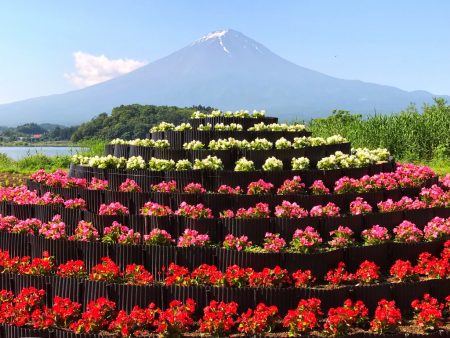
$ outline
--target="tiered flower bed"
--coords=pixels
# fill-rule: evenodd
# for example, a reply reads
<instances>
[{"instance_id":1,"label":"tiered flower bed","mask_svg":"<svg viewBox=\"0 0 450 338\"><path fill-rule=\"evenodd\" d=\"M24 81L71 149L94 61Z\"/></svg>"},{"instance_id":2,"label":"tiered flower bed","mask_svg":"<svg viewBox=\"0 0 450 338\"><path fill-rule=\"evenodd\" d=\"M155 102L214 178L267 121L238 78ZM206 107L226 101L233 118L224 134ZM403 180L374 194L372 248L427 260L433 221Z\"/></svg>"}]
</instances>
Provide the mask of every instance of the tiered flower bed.
<instances>
[{"instance_id":1,"label":"tiered flower bed","mask_svg":"<svg viewBox=\"0 0 450 338\"><path fill-rule=\"evenodd\" d=\"M240 111L234 115L195 116L190 125L172 126L163 123L151 132L148 140L116 141L104 150L115 157L76 160L96 166L72 165L69 176L63 171L52 173L40 171L30 177L27 187L0 189L0 293L0 337L32 337L169 336L299 336L368 336L388 334L393 337L419 336L450 337L448 318L450 307L450 185L448 176L441 180L427 167L395 164L392 159L377 164L377 155L386 156L383 150L350 155L350 145L338 137L327 140L312 137L302 126L268 125L277 121L256 112L253 118ZM230 137L239 140L242 148L202 149L200 143L217 146L216 140ZM310 165L299 170L276 170L290 167L292 157L308 158L292 162L292 166ZM319 160L340 150L343 154ZM112 164L123 169L108 168Z\"/></svg>"}]
</instances>

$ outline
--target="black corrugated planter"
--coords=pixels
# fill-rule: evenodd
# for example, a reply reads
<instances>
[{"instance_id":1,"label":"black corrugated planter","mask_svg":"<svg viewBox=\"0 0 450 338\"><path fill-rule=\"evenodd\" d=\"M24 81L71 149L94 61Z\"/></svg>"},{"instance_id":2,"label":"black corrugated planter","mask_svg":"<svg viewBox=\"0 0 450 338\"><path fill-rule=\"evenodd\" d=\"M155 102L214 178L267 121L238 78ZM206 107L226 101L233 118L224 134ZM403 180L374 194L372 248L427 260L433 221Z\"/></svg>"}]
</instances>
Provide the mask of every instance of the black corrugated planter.
<instances>
[{"instance_id":1,"label":"black corrugated planter","mask_svg":"<svg viewBox=\"0 0 450 338\"><path fill-rule=\"evenodd\" d=\"M42 257L43 252L47 251L50 255L55 257L55 264L58 265L65 262L69 260L75 260L78 258L77 249L76 243L73 241L69 241L65 239L61 239L55 240L51 239L47 239L41 236L32 236L31 239L31 258L38 258Z\"/></svg>"},{"instance_id":2,"label":"black corrugated planter","mask_svg":"<svg viewBox=\"0 0 450 338\"><path fill-rule=\"evenodd\" d=\"M188 204L193 205L204 202L203 201L203 197L204 199L205 194L183 193L175 193L171 194L171 202L169 206L175 211L176 210L177 210L182 202L186 202Z\"/></svg>"},{"instance_id":3,"label":"black corrugated planter","mask_svg":"<svg viewBox=\"0 0 450 338\"><path fill-rule=\"evenodd\" d=\"M146 308L149 304L153 302L158 306L160 306L162 302L162 287L159 285L150 285L140 286L132 285L116 284L114 283L109 286L109 292L110 300L116 301L117 309L126 311L130 313L136 304L142 308Z\"/></svg>"},{"instance_id":4,"label":"black corrugated planter","mask_svg":"<svg viewBox=\"0 0 450 338\"><path fill-rule=\"evenodd\" d=\"M304 155L301 155L307 157L310 161L310 166L315 167L318 161L324 157L326 156L326 147L328 146L323 145L319 146L310 146L300 149L304 151Z\"/></svg>"},{"instance_id":5,"label":"black corrugated planter","mask_svg":"<svg viewBox=\"0 0 450 338\"><path fill-rule=\"evenodd\" d=\"M203 195L203 201L202 201L204 205L212 210L214 217L219 217L220 212L227 209L235 209L236 206L235 201L235 195L224 194L212 193L208 193Z\"/></svg>"},{"instance_id":6,"label":"black corrugated planter","mask_svg":"<svg viewBox=\"0 0 450 338\"><path fill-rule=\"evenodd\" d=\"M125 269L128 264L135 264L144 265L144 245L135 245L117 244L113 244L108 246L108 254L121 269Z\"/></svg>"},{"instance_id":7,"label":"black corrugated planter","mask_svg":"<svg viewBox=\"0 0 450 338\"><path fill-rule=\"evenodd\" d=\"M5 338L49 338L53 337L53 331L46 329L38 329L23 327L18 327L10 325L4 325L5 333Z\"/></svg>"},{"instance_id":8,"label":"black corrugated planter","mask_svg":"<svg viewBox=\"0 0 450 338\"><path fill-rule=\"evenodd\" d=\"M392 232L393 228L399 225L403 220L403 211L396 211L394 212L390 212L382 213L378 212L370 213L363 215L364 228L366 229L370 228L374 225L379 225L388 228L388 230Z\"/></svg>"},{"instance_id":9,"label":"black corrugated planter","mask_svg":"<svg viewBox=\"0 0 450 338\"><path fill-rule=\"evenodd\" d=\"M94 266L101 263L101 258L108 256L109 252L109 245L103 243L95 242L85 242L77 241L76 244L78 251L78 255L79 259L83 260L88 271Z\"/></svg>"},{"instance_id":10,"label":"black corrugated planter","mask_svg":"<svg viewBox=\"0 0 450 338\"><path fill-rule=\"evenodd\" d=\"M338 229L339 226L349 227L354 233L354 237L358 238L363 228L362 223L363 218L362 215L346 215L338 217L321 217L321 235L324 240L327 240L331 238L330 232L334 230Z\"/></svg>"},{"instance_id":11,"label":"black corrugated planter","mask_svg":"<svg viewBox=\"0 0 450 338\"><path fill-rule=\"evenodd\" d=\"M199 141L208 146L210 140L214 137L212 136L213 132L211 131L202 131L195 129L191 129L193 130L186 130L184 133L184 143L188 143L192 141Z\"/></svg>"},{"instance_id":12,"label":"black corrugated planter","mask_svg":"<svg viewBox=\"0 0 450 338\"><path fill-rule=\"evenodd\" d=\"M177 147L176 149L174 148L155 148L153 152L153 156L156 158L161 159L172 160L176 162L179 160L186 159L190 159L190 150L186 150L181 147Z\"/></svg>"},{"instance_id":13,"label":"black corrugated planter","mask_svg":"<svg viewBox=\"0 0 450 338\"><path fill-rule=\"evenodd\" d=\"M330 187L328 188L334 187L336 181L342 177L348 175L344 174L343 169L331 169L329 170L320 170L322 174L321 178L326 187Z\"/></svg>"},{"instance_id":14,"label":"black corrugated planter","mask_svg":"<svg viewBox=\"0 0 450 338\"><path fill-rule=\"evenodd\" d=\"M257 292L255 288L244 287L240 288L234 287L211 287L211 300L222 301L228 303L233 301L238 304L238 313L245 312L250 308L254 309L258 303L257 302Z\"/></svg>"},{"instance_id":15,"label":"black corrugated planter","mask_svg":"<svg viewBox=\"0 0 450 338\"><path fill-rule=\"evenodd\" d=\"M126 144L115 144L114 149L114 156L117 157L121 157L128 158L129 156L130 149L130 145Z\"/></svg>"},{"instance_id":16,"label":"black corrugated planter","mask_svg":"<svg viewBox=\"0 0 450 338\"><path fill-rule=\"evenodd\" d=\"M110 227L113 223L115 221L123 225L130 225L129 218L127 215L99 215L85 210L84 215L84 219L89 222L92 222L93 224L98 230L100 234L104 234L103 233L105 227Z\"/></svg>"},{"instance_id":17,"label":"black corrugated planter","mask_svg":"<svg viewBox=\"0 0 450 338\"><path fill-rule=\"evenodd\" d=\"M107 298L111 300L110 297L109 284L106 282L101 282L86 280L83 285L84 289L82 293L82 299L81 303L84 312L88 304L92 301L97 299L101 297Z\"/></svg>"},{"instance_id":18,"label":"black corrugated planter","mask_svg":"<svg viewBox=\"0 0 450 338\"><path fill-rule=\"evenodd\" d=\"M444 240L439 240L435 241L428 242L406 243L397 243L395 242L391 244L391 249L392 255L391 257L393 263L398 259L409 260L413 263L417 260L418 256L423 252L428 252L435 256L439 256L443 248Z\"/></svg>"},{"instance_id":19,"label":"black corrugated planter","mask_svg":"<svg viewBox=\"0 0 450 338\"><path fill-rule=\"evenodd\" d=\"M283 254L279 253L260 253L246 252L234 250L222 249L218 249L218 268L222 271L226 271L226 268L232 265L237 265L243 268L251 268L257 271L260 271L265 268L273 268L278 265L284 268L284 258Z\"/></svg>"},{"instance_id":20,"label":"black corrugated planter","mask_svg":"<svg viewBox=\"0 0 450 338\"><path fill-rule=\"evenodd\" d=\"M153 274L155 280L164 280L165 276L162 272L163 269L167 269L171 262L178 263L177 248L173 246L150 246L148 245L144 247L144 265L147 270Z\"/></svg>"},{"instance_id":21,"label":"black corrugated planter","mask_svg":"<svg viewBox=\"0 0 450 338\"><path fill-rule=\"evenodd\" d=\"M184 132L178 131L169 130L164 132L164 138L168 140L170 144L170 147L176 149L182 149L182 147L184 143Z\"/></svg>"},{"instance_id":22,"label":"black corrugated planter","mask_svg":"<svg viewBox=\"0 0 450 338\"><path fill-rule=\"evenodd\" d=\"M256 303L253 308L255 308L257 304L261 303L273 305L277 306L279 311L280 315L285 315L288 310L296 308L299 300L298 295L298 289L291 287L287 288L256 288Z\"/></svg>"},{"instance_id":23,"label":"black corrugated planter","mask_svg":"<svg viewBox=\"0 0 450 338\"><path fill-rule=\"evenodd\" d=\"M11 203L9 202L4 201L0 201L0 214L3 215L7 215L11 214L11 210L10 212L11 207Z\"/></svg>"},{"instance_id":24,"label":"black corrugated planter","mask_svg":"<svg viewBox=\"0 0 450 338\"><path fill-rule=\"evenodd\" d=\"M241 208L245 208L254 207L258 203L266 203L269 205L269 209L274 210L277 205L281 205L284 199L293 202L299 199L301 200L303 196L301 195L274 195L270 194L254 195L242 195L235 195L235 199L234 203L235 205L235 209ZM244 191L247 187L243 187Z\"/></svg>"},{"instance_id":25,"label":"black corrugated planter","mask_svg":"<svg viewBox=\"0 0 450 338\"><path fill-rule=\"evenodd\" d=\"M83 211L79 209L67 209L65 208L60 210L60 215L62 220L66 225L66 234L71 235L80 221L83 219Z\"/></svg>"},{"instance_id":26,"label":"black corrugated planter","mask_svg":"<svg viewBox=\"0 0 450 338\"><path fill-rule=\"evenodd\" d=\"M36 215L34 213L35 209L35 205L30 204L20 205L13 203L12 202L10 212L11 210L11 214L19 219L23 219L32 218Z\"/></svg>"},{"instance_id":27,"label":"black corrugated planter","mask_svg":"<svg viewBox=\"0 0 450 338\"><path fill-rule=\"evenodd\" d=\"M419 227L422 228L433 218L434 211L433 210L428 208L428 209L406 210L404 212L404 219L410 221L415 224Z\"/></svg>"},{"instance_id":28,"label":"black corrugated planter","mask_svg":"<svg viewBox=\"0 0 450 338\"><path fill-rule=\"evenodd\" d=\"M84 288L84 280L80 279L70 278L63 278L55 276L50 277L51 289L51 300L53 301L55 296L57 296L65 298L69 298L73 301L80 302L82 301L82 292Z\"/></svg>"},{"instance_id":29,"label":"black corrugated planter","mask_svg":"<svg viewBox=\"0 0 450 338\"><path fill-rule=\"evenodd\" d=\"M314 227L319 233L321 230L321 221L319 217L306 217L302 218L273 218L274 226L273 232L280 233L280 237L284 238L289 243L292 239L293 235L297 229L304 229L309 226Z\"/></svg>"},{"instance_id":30,"label":"black corrugated planter","mask_svg":"<svg viewBox=\"0 0 450 338\"><path fill-rule=\"evenodd\" d=\"M339 262L343 261L344 257L344 250L340 249L334 250L308 254L286 253L286 255L284 267L290 272L294 272L300 269L305 270L310 269L319 282L320 282L329 270L336 268Z\"/></svg>"},{"instance_id":31,"label":"black corrugated planter","mask_svg":"<svg viewBox=\"0 0 450 338\"><path fill-rule=\"evenodd\" d=\"M80 189L79 194L81 198L83 198L86 202L88 210L92 212L97 213L101 204L105 201L104 197L105 191L99 190L94 190Z\"/></svg>"},{"instance_id":32,"label":"black corrugated planter","mask_svg":"<svg viewBox=\"0 0 450 338\"><path fill-rule=\"evenodd\" d=\"M196 304L196 310L195 312L197 316L203 316L203 308L209 304L211 297L211 287L195 286L180 286L172 285L172 286L163 287L162 302L161 306L164 311L166 309L172 300L178 300L184 302L190 298L194 300Z\"/></svg>"},{"instance_id":33,"label":"black corrugated planter","mask_svg":"<svg viewBox=\"0 0 450 338\"><path fill-rule=\"evenodd\" d=\"M3 290L14 291L13 282L12 276L9 274L5 274L1 273L0 276L0 290Z\"/></svg>"},{"instance_id":34,"label":"black corrugated planter","mask_svg":"<svg viewBox=\"0 0 450 338\"><path fill-rule=\"evenodd\" d=\"M54 332L54 337L57 338L97 338L108 337L103 334L102 335L98 334L87 334L83 333L81 334L77 334L71 331L56 329ZM112 333L110 336L111 337L113 337Z\"/></svg>"},{"instance_id":35,"label":"black corrugated planter","mask_svg":"<svg viewBox=\"0 0 450 338\"><path fill-rule=\"evenodd\" d=\"M117 169L113 168L115 169L107 169L107 177L109 189L113 190L118 191L120 186L126 179L130 177L131 171L129 170L121 169Z\"/></svg>"},{"instance_id":36,"label":"black corrugated planter","mask_svg":"<svg viewBox=\"0 0 450 338\"><path fill-rule=\"evenodd\" d=\"M301 195L279 195L280 199L281 197L281 202L279 203L280 205L283 199L284 199L288 200L292 202L296 202L298 205L307 210L309 210L313 207L317 205L321 205L325 203L326 195L306 195L299 194Z\"/></svg>"},{"instance_id":37,"label":"black corrugated planter","mask_svg":"<svg viewBox=\"0 0 450 338\"><path fill-rule=\"evenodd\" d=\"M418 282L416 283L395 283L391 284L392 299L395 300L397 306L401 311L403 316L409 315L412 311L411 302L415 299L422 299L424 294L430 292L430 285L426 282Z\"/></svg>"},{"instance_id":38,"label":"black corrugated planter","mask_svg":"<svg viewBox=\"0 0 450 338\"><path fill-rule=\"evenodd\" d=\"M133 170L128 170L127 177L135 181L141 188L143 192L150 192L152 184L158 183L164 180L164 173L161 171L149 171L145 169L137 169Z\"/></svg>"},{"instance_id":39,"label":"black corrugated planter","mask_svg":"<svg viewBox=\"0 0 450 338\"><path fill-rule=\"evenodd\" d=\"M355 286L350 289L350 298L354 301L361 300L367 306L369 310L370 316L372 316L378 304L381 299L392 299L391 290L390 284L386 283L382 283L383 284L361 285Z\"/></svg>"},{"instance_id":40,"label":"black corrugated planter","mask_svg":"<svg viewBox=\"0 0 450 338\"><path fill-rule=\"evenodd\" d=\"M336 288L298 288L297 290L298 294L297 299L317 298L321 300L321 308L324 313L328 312L329 308L334 307L341 306L348 297L349 299L350 291L350 286L343 286Z\"/></svg>"},{"instance_id":41,"label":"black corrugated planter","mask_svg":"<svg viewBox=\"0 0 450 338\"><path fill-rule=\"evenodd\" d=\"M26 234L18 234L8 233L1 231L0 234L0 249L2 250L9 251L10 257L19 256L31 256L31 241L34 236Z\"/></svg>"},{"instance_id":42,"label":"black corrugated planter","mask_svg":"<svg viewBox=\"0 0 450 338\"><path fill-rule=\"evenodd\" d=\"M196 268L202 264L217 265L218 261L218 247L177 247L177 263L182 266L188 267L190 271Z\"/></svg>"},{"instance_id":43,"label":"black corrugated planter","mask_svg":"<svg viewBox=\"0 0 450 338\"><path fill-rule=\"evenodd\" d=\"M240 236L245 235L249 237L247 238L255 244L259 244L263 243L265 236L266 232L273 232L274 228L275 228L273 223L270 218L247 219L231 218L222 218L223 226L223 236L226 236L228 234L232 234L236 236Z\"/></svg>"},{"instance_id":44,"label":"black corrugated planter","mask_svg":"<svg viewBox=\"0 0 450 338\"><path fill-rule=\"evenodd\" d=\"M57 214L61 215L61 213L64 208L64 206L60 205L35 205L34 210L35 210L34 214L36 218L40 219L43 222L47 222L49 221Z\"/></svg>"},{"instance_id":45,"label":"black corrugated planter","mask_svg":"<svg viewBox=\"0 0 450 338\"><path fill-rule=\"evenodd\" d=\"M178 224L177 229L177 237L182 235L186 229L192 229L197 231L201 234L208 234L211 242L217 242L222 240L223 236L222 226L218 219L214 218L210 219L196 219L188 218L180 216L175 218Z\"/></svg>"},{"instance_id":46,"label":"black corrugated planter","mask_svg":"<svg viewBox=\"0 0 450 338\"><path fill-rule=\"evenodd\" d=\"M390 257L390 243L384 243L379 245L363 246L354 246L346 248L345 253L345 262L349 271L355 271L363 261L367 260L376 263L383 271L387 271L390 267L392 263Z\"/></svg>"},{"instance_id":47,"label":"black corrugated planter","mask_svg":"<svg viewBox=\"0 0 450 338\"><path fill-rule=\"evenodd\" d=\"M142 146L130 145L129 149L129 158L135 156L137 157L140 156L147 162L153 157L154 152L154 148L146 146Z\"/></svg>"},{"instance_id":48,"label":"black corrugated planter","mask_svg":"<svg viewBox=\"0 0 450 338\"><path fill-rule=\"evenodd\" d=\"M148 234L151 230L156 229L156 228L165 230L171 234L173 238L174 237L176 236L176 230L174 218L171 216L140 216L144 222L145 226L144 227L145 231L140 233L143 234Z\"/></svg>"},{"instance_id":49,"label":"black corrugated planter","mask_svg":"<svg viewBox=\"0 0 450 338\"><path fill-rule=\"evenodd\" d=\"M433 209L433 217L439 216L438 217L446 218L450 217L450 207L445 208L443 207L436 207L434 208Z\"/></svg>"},{"instance_id":50,"label":"black corrugated planter","mask_svg":"<svg viewBox=\"0 0 450 338\"><path fill-rule=\"evenodd\" d=\"M140 210L146 202L150 201L150 193L132 192L107 191L106 191L105 194L105 203L107 204L115 202L119 202L124 205L129 209L130 214L139 214Z\"/></svg>"},{"instance_id":51,"label":"black corrugated planter","mask_svg":"<svg viewBox=\"0 0 450 338\"><path fill-rule=\"evenodd\" d=\"M164 136L164 131L159 131L157 132L151 132L150 135L149 135L152 140L158 140L165 139Z\"/></svg>"},{"instance_id":52,"label":"black corrugated planter","mask_svg":"<svg viewBox=\"0 0 450 338\"><path fill-rule=\"evenodd\" d=\"M28 190L35 190L39 193L40 193L41 185L41 183L34 181L30 179L27 179L26 181L26 185Z\"/></svg>"},{"instance_id":53,"label":"black corrugated planter","mask_svg":"<svg viewBox=\"0 0 450 338\"><path fill-rule=\"evenodd\" d=\"M114 153L115 145L113 144L106 144L104 148L104 155L106 156L110 155L114 155Z\"/></svg>"},{"instance_id":54,"label":"black corrugated planter","mask_svg":"<svg viewBox=\"0 0 450 338\"><path fill-rule=\"evenodd\" d=\"M445 298L449 295L450 285L450 279L448 278L446 279L436 279L428 280L427 282L429 285L430 289L430 293L433 297L437 298L440 302L444 302Z\"/></svg>"},{"instance_id":55,"label":"black corrugated planter","mask_svg":"<svg viewBox=\"0 0 450 338\"><path fill-rule=\"evenodd\" d=\"M355 179L360 178L366 175L369 175L370 170L370 166L365 166L367 167L351 168L343 168L342 171L343 176L347 176Z\"/></svg>"},{"instance_id":56,"label":"black corrugated planter","mask_svg":"<svg viewBox=\"0 0 450 338\"><path fill-rule=\"evenodd\" d=\"M234 187L239 185L240 187L245 188L247 187L249 183L256 181L260 179L264 179L264 172L259 170L253 171L242 171L240 172L224 170L222 171L212 171L205 173L211 181L215 178L215 183L212 191L216 191L219 186L224 184L229 185Z\"/></svg>"},{"instance_id":57,"label":"black corrugated planter","mask_svg":"<svg viewBox=\"0 0 450 338\"><path fill-rule=\"evenodd\" d=\"M325 156L329 156L334 154L336 151L340 151L344 153L345 154L350 154L351 150L351 143L349 142L345 143L329 144L328 144L325 149Z\"/></svg>"},{"instance_id":58,"label":"black corrugated planter","mask_svg":"<svg viewBox=\"0 0 450 338\"><path fill-rule=\"evenodd\" d=\"M149 201L168 206L171 206L171 198L172 194L171 193L161 192L150 192L150 196Z\"/></svg>"},{"instance_id":59,"label":"black corrugated planter","mask_svg":"<svg viewBox=\"0 0 450 338\"><path fill-rule=\"evenodd\" d=\"M177 184L177 188L181 191L187 184L192 183L202 183L202 170L182 170L178 171L174 170L169 170L161 173L165 176L159 182L164 180L168 182L172 180L175 180Z\"/></svg>"}]
</instances>

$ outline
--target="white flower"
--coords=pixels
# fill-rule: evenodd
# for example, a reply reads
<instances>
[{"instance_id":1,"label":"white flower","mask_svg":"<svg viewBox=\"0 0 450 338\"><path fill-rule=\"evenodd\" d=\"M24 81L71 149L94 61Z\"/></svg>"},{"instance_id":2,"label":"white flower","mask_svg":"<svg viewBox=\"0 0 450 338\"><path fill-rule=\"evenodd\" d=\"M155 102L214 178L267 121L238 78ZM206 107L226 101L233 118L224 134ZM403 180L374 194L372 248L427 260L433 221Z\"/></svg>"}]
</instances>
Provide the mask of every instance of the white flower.
<instances>
[{"instance_id":1,"label":"white flower","mask_svg":"<svg viewBox=\"0 0 450 338\"><path fill-rule=\"evenodd\" d=\"M248 160L244 157L243 157L236 161L234 171L254 171L255 169L254 161Z\"/></svg>"},{"instance_id":2,"label":"white flower","mask_svg":"<svg viewBox=\"0 0 450 338\"><path fill-rule=\"evenodd\" d=\"M291 142L286 139L286 138L283 137L279 139L275 142L275 148L278 149L287 149L291 148L292 144Z\"/></svg>"},{"instance_id":3,"label":"white flower","mask_svg":"<svg viewBox=\"0 0 450 338\"><path fill-rule=\"evenodd\" d=\"M197 128L197 130L202 131L208 131L212 129L212 125L209 123L205 124L207 125L200 124Z\"/></svg>"},{"instance_id":4,"label":"white flower","mask_svg":"<svg viewBox=\"0 0 450 338\"><path fill-rule=\"evenodd\" d=\"M149 169L153 171L159 171L170 170L174 170L175 168L175 162L172 160L160 159L153 157L152 157L149 162Z\"/></svg>"},{"instance_id":5,"label":"white flower","mask_svg":"<svg viewBox=\"0 0 450 338\"><path fill-rule=\"evenodd\" d=\"M190 130L192 129L192 125L191 127L190 123L181 123L181 124L175 127L174 130L175 131L181 131Z\"/></svg>"},{"instance_id":6,"label":"white flower","mask_svg":"<svg viewBox=\"0 0 450 338\"><path fill-rule=\"evenodd\" d=\"M256 139L250 142L250 149L253 150L269 150L273 148L273 143L264 138L256 138Z\"/></svg>"},{"instance_id":7,"label":"white flower","mask_svg":"<svg viewBox=\"0 0 450 338\"><path fill-rule=\"evenodd\" d=\"M305 157L302 157L296 158L295 157L291 159L292 170L301 170L309 168L310 163L309 159Z\"/></svg>"},{"instance_id":8,"label":"white flower","mask_svg":"<svg viewBox=\"0 0 450 338\"><path fill-rule=\"evenodd\" d=\"M223 168L223 164L221 159L215 156L208 155L205 159L195 159L193 169L198 170L222 170Z\"/></svg>"},{"instance_id":9,"label":"white flower","mask_svg":"<svg viewBox=\"0 0 450 338\"><path fill-rule=\"evenodd\" d=\"M186 159L182 159L178 161L177 162L175 168L177 171L186 170L191 170L193 167L192 163L188 160Z\"/></svg>"},{"instance_id":10,"label":"white flower","mask_svg":"<svg viewBox=\"0 0 450 338\"><path fill-rule=\"evenodd\" d=\"M162 121L164 122L162 122L155 126L150 129L150 132L159 132L163 131L172 130L176 127L175 126L173 123L169 123Z\"/></svg>"},{"instance_id":11,"label":"white flower","mask_svg":"<svg viewBox=\"0 0 450 338\"><path fill-rule=\"evenodd\" d=\"M127 144L128 142L128 141L118 138L114 139L109 143L113 145L120 144Z\"/></svg>"},{"instance_id":12,"label":"white flower","mask_svg":"<svg viewBox=\"0 0 450 338\"><path fill-rule=\"evenodd\" d=\"M282 170L283 168L283 162L280 160L274 157L269 157L265 162L262 167L263 170L265 171L269 171ZM309 160L308 163L309 165Z\"/></svg>"},{"instance_id":13,"label":"white flower","mask_svg":"<svg viewBox=\"0 0 450 338\"><path fill-rule=\"evenodd\" d=\"M126 169L145 169L146 167L146 163L144 159L140 156L131 156L127 161L126 165Z\"/></svg>"},{"instance_id":14,"label":"white flower","mask_svg":"<svg viewBox=\"0 0 450 338\"><path fill-rule=\"evenodd\" d=\"M205 145L201 142L196 140L194 140L188 143L184 143L183 145L183 149L192 150L197 150L204 149Z\"/></svg>"},{"instance_id":15,"label":"white flower","mask_svg":"<svg viewBox=\"0 0 450 338\"><path fill-rule=\"evenodd\" d=\"M198 119L207 117L207 114L203 113L199 111L198 111L191 113L191 119Z\"/></svg>"}]
</instances>

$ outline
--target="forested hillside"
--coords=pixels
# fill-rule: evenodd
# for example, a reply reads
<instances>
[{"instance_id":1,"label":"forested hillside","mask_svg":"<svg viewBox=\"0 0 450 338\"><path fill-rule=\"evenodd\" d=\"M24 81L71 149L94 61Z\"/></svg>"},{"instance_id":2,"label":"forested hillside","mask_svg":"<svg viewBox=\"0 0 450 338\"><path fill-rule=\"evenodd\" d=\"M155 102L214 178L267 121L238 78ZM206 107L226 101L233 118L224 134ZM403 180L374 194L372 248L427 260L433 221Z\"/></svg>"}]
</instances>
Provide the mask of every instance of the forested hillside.
<instances>
[{"instance_id":1,"label":"forested hillside","mask_svg":"<svg viewBox=\"0 0 450 338\"><path fill-rule=\"evenodd\" d=\"M192 112L199 110L202 111L211 111L212 107L195 106L187 108L181 108L173 106L160 106L132 104L134 105L122 105L113 109L110 115L103 113L94 118L90 121L82 124L72 136L72 141L76 142L88 139L99 139L110 140L116 138L130 139L139 138L144 138L150 127L162 121L170 122L178 124L187 120Z\"/></svg>"}]
</instances>

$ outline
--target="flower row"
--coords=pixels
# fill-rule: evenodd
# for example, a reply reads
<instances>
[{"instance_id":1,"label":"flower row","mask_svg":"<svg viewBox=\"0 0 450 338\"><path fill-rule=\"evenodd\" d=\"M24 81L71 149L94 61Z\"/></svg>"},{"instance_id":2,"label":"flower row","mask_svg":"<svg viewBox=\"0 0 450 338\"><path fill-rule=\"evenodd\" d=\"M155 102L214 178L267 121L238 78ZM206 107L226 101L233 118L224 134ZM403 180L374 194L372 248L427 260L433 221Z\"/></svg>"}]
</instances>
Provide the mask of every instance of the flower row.
<instances>
[{"instance_id":1,"label":"flower row","mask_svg":"<svg viewBox=\"0 0 450 338\"><path fill-rule=\"evenodd\" d=\"M187 159L181 159L177 161L152 157L147 163L142 156L133 156L127 159L123 157L116 157L112 155L91 157L79 155L74 155L71 160L74 164L87 166L102 169L126 169L130 170L145 169L153 171L158 171L175 170L179 171L188 170L224 170L224 165L221 158L209 155L205 158L201 159L196 159L192 162ZM356 149L353 154L349 155L338 151L333 155L323 158L317 162L317 169L324 170L347 168L356 168L365 167L373 164L385 162L389 159L389 151L381 149L372 150L364 149ZM272 156L266 159L262 166L262 170L267 171L276 171L283 170L284 165L282 160ZM255 162L242 157L235 162L234 171L256 171ZM305 157L293 157L290 162L292 170L302 170L310 168L310 160Z\"/></svg>"},{"instance_id":2,"label":"flower row","mask_svg":"<svg viewBox=\"0 0 450 338\"><path fill-rule=\"evenodd\" d=\"M346 285L359 285L378 284L384 282L392 283L411 282L422 280L441 279L450 279L450 241L446 241L439 258L434 256L428 252L422 252L417 259L417 264L413 265L409 260L396 260L387 270L389 275L382 275L380 267L374 262L366 260L358 265L353 273L348 271L345 263L341 261L334 267L319 276L309 269L299 269L291 273L277 265L272 268L263 268L260 272L249 267L245 268L235 265L224 267L222 272L216 265L202 264L189 271L188 267L170 263L160 271L155 271L158 275L156 279L142 264L125 264L123 270L109 257L101 257L101 263L93 265L88 272L84 260L69 260L56 266L54 257L44 250L41 258L31 258L27 256L19 256L11 257L8 251L0 251L0 267L3 273L9 273L33 276L45 276L56 275L62 278L73 278L86 279L97 282L120 283L131 285L150 285L157 283L155 279L161 280L161 285L196 286L269 288L292 287L303 288L316 287L321 285L328 288L334 288Z\"/></svg>"},{"instance_id":3,"label":"flower row","mask_svg":"<svg viewBox=\"0 0 450 338\"><path fill-rule=\"evenodd\" d=\"M249 335L263 334L269 332L284 332L290 336L297 336L307 334L313 331L321 331L330 336L342 336L357 330L366 330L371 333L382 334L399 332L401 326L415 325L421 328L421 332L435 332L448 321L448 313L450 309L450 297L445 298L445 304L425 293L421 299L414 299L411 303L411 308L415 313L412 321L405 320L395 302L384 299L379 300L373 317L369 321L369 310L363 302L346 299L342 305L328 310L326 317L322 311L320 299L315 298L301 299L295 309L289 310L285 316L281 318L277 306L270 306L260 303L254 308L239 314L237 302L211 301L203 310L200 318L196 318L196 302L189 298L184 302L172 300L165 309L161 309L153 302L144 307L135 306L129 313L123 310L118 311L115 303L103 297L90 301L83 312L81 304L73 301L69 298L55 297L51 307L45 306L45 291L31 287L22 289L15 297L11 291L0 290L2 310L0 317L0 322L20 327L25 326L41 329L59 328L78 333L96 334L101 333L112 334L116 337L142 337L154 333L167 337L180 337L183 333L194 332L201 335L228 336L237 332Z\"/></svg>"},{"instance_id":4,"label":"flower row","mask_svg":"<svg viewBox=\"0 0 450 338\"><path fill-rule=\"evenodd\" d=\"M366 175L358 179L351 178L344 176L335 182L333 192L336 193L360 193L373 191L388 190L410 187L419 187L428 180L437 175L428 167L409 164L398 164L395 172L383 172L372 176ZM53 173L48 173L43 170L39 170L30 176L31 181L45 184L50 186L67 188L78 187L94 190L104 190L108 189L108 182L94 178L89 183L85 179L70 177L64 170L58 170ZM315 180L307 190L300 176L297 175L285 181L276 191L277 194L288 195L292 194L307 193L316 195L330 193L331 187L326 187L322 180ZM179 189L176 182L172 180L169 185L164 182L152 186L152 191L167 192L177 192L185 189ZM241 194L245 191L239 187L232 187L224 185L217 190L218 193L229 194ZM120 191L139 191L142 189L134 183L130 188L126 182L131 183L129 178L123 182L124 184ZM265 187L258 193L263 194L274 194L274 185L269 182L265 182ZM254 194L254 192L247 187L247 194ZM198 191L195 193L202 193L205 191Z\"/></svg>"}]
</instances>

